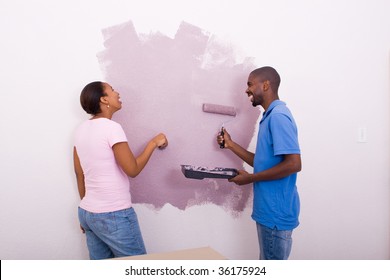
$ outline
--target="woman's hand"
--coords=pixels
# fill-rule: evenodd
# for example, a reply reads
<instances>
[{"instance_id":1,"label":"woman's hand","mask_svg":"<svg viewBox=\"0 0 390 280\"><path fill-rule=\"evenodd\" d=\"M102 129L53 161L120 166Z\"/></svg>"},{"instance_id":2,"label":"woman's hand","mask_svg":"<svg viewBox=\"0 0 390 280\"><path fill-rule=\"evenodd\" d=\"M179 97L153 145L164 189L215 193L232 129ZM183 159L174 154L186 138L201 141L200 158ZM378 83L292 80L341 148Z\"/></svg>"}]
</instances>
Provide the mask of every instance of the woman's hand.
<instances>
[{"instance_id":1,"label":"woman's hand","mask_svg":"<svg viewBox=\"0 0 390 280\"><path fill-rule=\"evenodd\" d=\"M152 139L151 141L156 144L156 145L159 149L163 149L167 147L168 145L168 141L166 137L163 133L161 133L159 134Z\"/></svg>"}]
</instances>

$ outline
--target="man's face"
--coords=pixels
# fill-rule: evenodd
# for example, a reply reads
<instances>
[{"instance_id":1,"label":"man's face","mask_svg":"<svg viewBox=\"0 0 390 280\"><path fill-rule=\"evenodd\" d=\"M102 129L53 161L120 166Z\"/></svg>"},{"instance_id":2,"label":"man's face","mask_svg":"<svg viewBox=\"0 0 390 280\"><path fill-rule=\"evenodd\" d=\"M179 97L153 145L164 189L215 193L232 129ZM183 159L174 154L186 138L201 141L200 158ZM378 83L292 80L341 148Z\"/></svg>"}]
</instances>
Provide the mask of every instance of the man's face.
<instances>
[{"instance_id":1,"label":"man's face","mask_svg":"<svg viewBox=\"0 0 390 280\"><path fill-rule=\"evenodd\" d=\"M264 99L264 93L262 88L263 82L262 83L260 77L250 74L248 78L246 94L247 94L249 99L253 106L254 107L255 107L262 104Z\"/></svg>"}]
</instances>

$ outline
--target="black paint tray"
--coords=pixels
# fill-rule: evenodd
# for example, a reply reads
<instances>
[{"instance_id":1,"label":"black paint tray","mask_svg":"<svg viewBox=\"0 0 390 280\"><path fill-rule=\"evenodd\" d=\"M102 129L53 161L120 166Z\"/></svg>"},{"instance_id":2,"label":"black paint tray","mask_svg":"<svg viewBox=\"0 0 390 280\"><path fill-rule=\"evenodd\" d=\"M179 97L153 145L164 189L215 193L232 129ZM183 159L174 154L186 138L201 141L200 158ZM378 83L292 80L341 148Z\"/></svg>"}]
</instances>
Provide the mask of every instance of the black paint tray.
<instances>
[{"instance_id":1,"label":"black paint tray","mask_svg":"<svg viewBox=\"0 0 390 280\"><path fill-rule=\"evenodd\" d=\"M238 175L238 170L233 168L225 168L217 167L213 168L197 166L189 165L181 165L181 168L182 172L186 178L196 179L201 180L205 178L212 178L229 179L234 177Z\"/></svg>"}]
</instances>

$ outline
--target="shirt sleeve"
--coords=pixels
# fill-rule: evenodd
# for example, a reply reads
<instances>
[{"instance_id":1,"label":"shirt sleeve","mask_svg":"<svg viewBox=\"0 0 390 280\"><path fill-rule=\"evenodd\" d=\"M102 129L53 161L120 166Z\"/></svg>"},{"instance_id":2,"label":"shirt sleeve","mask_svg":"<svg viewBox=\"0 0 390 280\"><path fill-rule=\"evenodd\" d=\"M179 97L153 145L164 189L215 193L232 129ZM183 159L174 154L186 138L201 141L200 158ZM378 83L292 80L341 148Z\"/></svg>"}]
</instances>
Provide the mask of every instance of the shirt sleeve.
<instances>
[{"instance_id":1,"label":"shirt sleeve","mask_svg":"<svg viewBox=\"0 0 390 280\"><path fill-rule=\"evenodd\" d=\"M288 116L284 114L279 113L271 116L270 121L270 126L273 143L274 154L275 156L279 155L290 154L300 154L300 149L298 141L298 137L297 128L295 123L293 119Z\"/></svg>"},{"instance_id":2,"label":"shirt sleeve","mask_svg":"<svg viewBox=\"0 0 390 280\"><path fill-rule=\"evenodd\" d=\"M128 142L126 135L122 127L119 123L113 122L111 129L111 132L108 140L110 147L111 147L116 144L122 142Z\"/></svg>"}]
</instances>

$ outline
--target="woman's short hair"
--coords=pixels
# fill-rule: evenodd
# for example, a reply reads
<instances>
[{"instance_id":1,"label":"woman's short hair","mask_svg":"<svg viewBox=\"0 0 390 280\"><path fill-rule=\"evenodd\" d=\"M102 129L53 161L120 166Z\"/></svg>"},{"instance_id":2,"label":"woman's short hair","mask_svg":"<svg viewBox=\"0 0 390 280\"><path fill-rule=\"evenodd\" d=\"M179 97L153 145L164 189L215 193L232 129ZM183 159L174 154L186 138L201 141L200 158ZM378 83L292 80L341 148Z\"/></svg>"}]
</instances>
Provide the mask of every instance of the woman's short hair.
<instances>
[{"instance_id":1,"label":"woman's short hair","mask_svg":"<svg viewBox=\"0 0 390 280\"><path fill-rule=\"evenodd\" d=\"M106 95L104 92L104 86L103 82L97 81L89 83L85 86L81 92L80 97L80 102L82 107L88 114L95 115L99 113L101 113L100 104L100 98Z\"/></svg>"}]
</instances>

